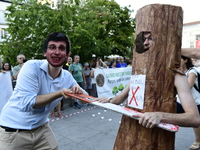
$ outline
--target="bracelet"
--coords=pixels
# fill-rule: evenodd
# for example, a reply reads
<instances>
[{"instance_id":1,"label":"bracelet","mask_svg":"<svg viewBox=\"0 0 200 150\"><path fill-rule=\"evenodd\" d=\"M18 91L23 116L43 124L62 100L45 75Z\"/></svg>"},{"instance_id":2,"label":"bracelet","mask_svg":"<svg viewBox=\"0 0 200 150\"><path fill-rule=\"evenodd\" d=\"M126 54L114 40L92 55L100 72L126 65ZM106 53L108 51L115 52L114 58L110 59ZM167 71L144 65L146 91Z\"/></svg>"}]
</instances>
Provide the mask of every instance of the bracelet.
<instances>
[{"instance_id":1,"label":"bracelet","mask_svg":"<svg viewBox=\"0 0 200 150\"><path fill-rule=\"evenodd\" d=\"M109 101L110 104L112 102L110 101L114 98L110 98Z\"/></svg>"}]
</instances>

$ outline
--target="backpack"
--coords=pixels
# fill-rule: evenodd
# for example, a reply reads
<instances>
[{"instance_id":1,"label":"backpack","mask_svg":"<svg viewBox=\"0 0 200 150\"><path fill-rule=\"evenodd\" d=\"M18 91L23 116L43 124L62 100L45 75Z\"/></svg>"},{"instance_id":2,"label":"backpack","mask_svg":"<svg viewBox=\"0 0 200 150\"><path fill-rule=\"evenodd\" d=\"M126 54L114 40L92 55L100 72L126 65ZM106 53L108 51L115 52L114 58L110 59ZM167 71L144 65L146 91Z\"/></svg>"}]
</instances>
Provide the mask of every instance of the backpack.
<instances>
[{"instance_id":1,"label":"backpack","mask_svg":"<svg viewBox=\"0 0 200 150\"><path fill-rule=\"evenodd\" d=\"M193 69L196 70L197 74L197 81L198 81L197 85L195 84L194 83L194 87L200 94L200 73L193 67L189 69L189 71Z\"/></svg>"}]
</instances>

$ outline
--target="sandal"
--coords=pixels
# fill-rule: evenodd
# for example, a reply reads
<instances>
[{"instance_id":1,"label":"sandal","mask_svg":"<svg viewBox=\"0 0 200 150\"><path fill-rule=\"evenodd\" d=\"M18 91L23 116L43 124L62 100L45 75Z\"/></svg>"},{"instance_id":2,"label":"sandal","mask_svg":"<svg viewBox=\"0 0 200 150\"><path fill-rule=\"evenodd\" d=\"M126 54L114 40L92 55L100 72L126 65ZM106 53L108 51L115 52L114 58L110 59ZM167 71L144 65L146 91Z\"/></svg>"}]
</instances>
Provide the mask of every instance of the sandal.
<instances>
[{"instance_id":1,"label":"sandal","mask_svg":"<svg viewBox=\"0 0 200 150\"><path fill-rule=\"evenodd\" d=\"M51 116L53 118L55 118L55 113L52 113Z\"/></svg>"},{"instance_id":2,"label":"sandal","mask_svg":"<svg viewBox=\"0 0 200 150\"><path fill-rule=\"evenodd\" d=\"M64 116L59 112L57 113L59 117L60 117Z\"/></svg>"},{"instance_id":3,"label":"sandal","mask_svg":"<svg viewBox=\"0 0 200 150\"><path fill-rule=\"evenodd\" d=\"M190 147L191 150L198 150L200 147L200 143L198 142L194 142Z\"/></svg>"}]
</instances>

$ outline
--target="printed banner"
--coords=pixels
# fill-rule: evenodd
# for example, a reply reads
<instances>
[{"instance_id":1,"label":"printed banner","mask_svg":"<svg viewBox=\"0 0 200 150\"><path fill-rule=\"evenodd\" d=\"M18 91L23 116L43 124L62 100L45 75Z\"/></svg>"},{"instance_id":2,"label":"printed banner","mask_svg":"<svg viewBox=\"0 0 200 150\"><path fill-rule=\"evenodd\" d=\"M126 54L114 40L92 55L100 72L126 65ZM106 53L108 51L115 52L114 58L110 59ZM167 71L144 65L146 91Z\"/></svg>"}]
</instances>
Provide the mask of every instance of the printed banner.
<instances>
[{"instance_id":1,"label":"printed banner","mask_svg":"<svg viewBox=\"0 0 200 150\"><path fill-rule=\"evenodd\" d=\"M121 93L122 91L127 85L129 83L132 72L132 67L127 67L123 68L117 68L99 69L95 69L94 74L95 75L97 91L98 97L107 97L111 98Z\"/></svg>"},{"instance_id":2,"label":"printed banner","mask_svg":"<svg viewBox=\"0 0 200 150\"><path fill-rule=\"evenodd\" d=\"M145 89L146 75L133 75L131 76L130 85L130 89L128 99L128 106L135 108L142 109L143 109L144 105L144 97Z\"/></svg>"},{"instance_id":3,"label":"printed banner","mask_svg":"<svg viewBox=\"0 0 200 150\"><path fill-rule=\"evenodd\" d=\"M12 85L10 72L5 72L7 73L0 73L0 114L1 112L1 111L4 106L9 99L11 95L13 90Z\"/></svg>"}]
</instances>

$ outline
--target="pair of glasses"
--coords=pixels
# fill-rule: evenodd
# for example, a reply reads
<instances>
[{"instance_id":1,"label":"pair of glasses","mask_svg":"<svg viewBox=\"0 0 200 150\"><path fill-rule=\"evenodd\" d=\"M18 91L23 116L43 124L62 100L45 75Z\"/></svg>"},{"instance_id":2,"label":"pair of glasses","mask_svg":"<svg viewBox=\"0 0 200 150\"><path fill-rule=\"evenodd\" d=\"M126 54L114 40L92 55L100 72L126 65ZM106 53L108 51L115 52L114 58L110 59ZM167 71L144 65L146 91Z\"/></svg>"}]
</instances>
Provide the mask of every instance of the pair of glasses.
<instances>
[{"instance_id":1,"label":"pair of glasses","mask_svg":"<svg viewBox=\"0 0 200 150\"><path fill-rule=\"evenodd\" d=\"M17 58L20 59L25 59L23 58Z\"/></svg>"},{"instance_id":2,"label":"pair of glasses","mask_svg":"<svg viewBox=\"0 0 200 150\"><path fill-rule=\"evenodd\" d=\"M57 47L53 45L48 47L50 50L56 50L57 48L62 51L65 51L66 49L66 47L64 46Z\"/></svg>"},{"instance_id":3,"label":"pair of glasses","mask_svg":"<svg viewBox=\"0 0 200 150\"><path fill-rule=\"evenodd\" d=\"M149 37L143 37L143 41L150 40L148 41L152 40L152 35L147 36Z\"/></svg>"}]
</instances>

